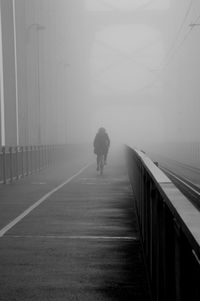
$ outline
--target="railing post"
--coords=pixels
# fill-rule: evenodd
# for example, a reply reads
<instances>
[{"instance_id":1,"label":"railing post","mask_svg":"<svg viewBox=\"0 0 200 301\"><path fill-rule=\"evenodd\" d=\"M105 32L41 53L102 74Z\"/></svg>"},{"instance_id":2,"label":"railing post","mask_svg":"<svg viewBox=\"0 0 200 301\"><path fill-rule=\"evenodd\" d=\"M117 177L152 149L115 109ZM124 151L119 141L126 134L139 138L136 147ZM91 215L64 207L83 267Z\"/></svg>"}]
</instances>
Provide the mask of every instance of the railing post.
<instances>
[{"instance_id":1,"label":"railing post","mask_svg":"<svg viewBox=\"0 0 200 301\"><path fill-rule=\"evenodd\" d=\"M38 170L40 171L41 169L41 145L38 145L38 158L39 166Z\"/></svg>"},{"instance_id":2,"label":"railing post","mask_svg":"<svg viewBox=\"0 0 200 301\"><path fill-rule=\"evenodd\" d=\"M36 173L39 169L38 156L38 146L35 146L35 159L36 163L35 161L36 171L35 169Z\"/></svg>"},{"instance_id":3,"label":"railing post","mask_svg":"<svg viewBox=\"0 0 200 301\"><path fill-rule=\"evenodd\" d=\"M52 145L49 145L48 148L48 158L49 166L53 165L52 164Z\"/></svg>"},{"instance_id":4,"label":"railing post","mask_svg":"<svg viewBox=\"0 0 200 301\"><path fill-rule=\"evenodd\" d=\"M40 153L40 148L38 144L37 149L37 168L38 166L37 171L40 171L40 155L39 151Z\"/></svg>"},{"instance_id":5,"label":"railing post","mask_svg":"<svg viewBox=\"0 0 200 301\"><path fill-rule=\"evenodd\" d=\"M30 146L30 174L34 173L33 172L33 155L32 146Z\"/></svg>"},{"instance_id":6,"label":"railing post","mask_svg":"<svg viewBox=\"0 0 200 301\"><path fill-rule=\"evenodd\" d=\"M22 177L24 177L24 149L22 145L21 150L21 163L22 173Z\"/></svg>"},{"instance_id":7,"label":"railing post","mask_svg":"<svg viewBox=\"0 0 200 301\"><path fill-rule=\"evenodd\" d=\"M175 276L175 293L176 301L181 301L181 250L180 239L181 241L180 234L181 236L180 230L180 226L175 218L174 219L174 242L175 252L174 256Z\"/></svg>"},{"instance_id":8,"label":"railing post","mask_svg":"<svg viewBox=\"0 0 200 301\"><path fill-rule=\"evenodd\" d=\"M13 181L13 160L12 151L12 147L9 147L9 153L10 167L10 183L14 182Z\"/></svg>"},{"instance_id":9,"label":"railing post","mask_svg":"<svg viewBox=\"0 0 200 301\"><path fill-rule=\"evenodd\" d=\"M42 145L42 169L44 169L45 165L45 147L46 146Z\"/></svg>"},{"instance_id":10,"label":"railing post","mask_svg":"<svg viewBox=\"0 0 200 301\"><path fill-rule=\"evenodd\" d=\"M156 211L155 228L157 235L157 240L156 247L157 251L156 260L156 267L157 265L156 272L156 281L157 301L161 300L165 301L165 294L163 294L164 290L164 264L163 255L164 227L165 227L164 220L164 216L163 212L164 208L163 204L164 204L162 196L157 191L156 198Z\"/></svg>"},{"instance_id":11,"label":"railing post","mask_svg":"<svg viewBox=\"0 0 200 301\"><path fill-rule=\"evenodd\" d=\"M148 264L149 264L150 256L149 252L150 250L150 213L150 206L149 202L150 194L150 181L147 177L146 182L146 186L145 199L144 208L144 212L145 218L144 216L145 222L145 237L144 235L145 248L146 256Z\"/></svg>"},{"instance_id":12,"label":"railing post","mask_svg":"<svg viewBox=\"0 0 200 301\"><path fill-rule=\"evenodd\" d=\"M34 150L34 170L36 173L37 169L37 146L33 146Z\"/></svg>"},{"instance_id":13,"label":"railing post","mask_svg":"<svg viewBox=\"0 0 200 301\"><path fill-rule=\"evenodd\" d=\"M4 145L2 148L2 157L3 171L3 182L5 185L7 181L6 180L6 149Z\"/></svg>"},{"instance_id":14,"label":"railing post","mask_svg":"<svg viewBox=\"0 0 200 301\"><path fill-rule=\"evenodd\" d=\"M145 221L145 185L147 181L147 178L145 173L143 169L143 176L141 180L142 184L141 199L141 214L140 218L141 222L141 230L143 243L144 243L145 231L146 231L145 226L146 222Z\"/></svg>"},{"instance_id":15,"label":"railing post","mask_svg":"<svg viewBox=\"0 0 200 301\"><path fill-rule=\"evenodd\" d=\"M52 166L54 166L55 160L55 152L54 145L52 145Z\"/></svg>"},{"instance_id":16,"label":"railing post","mask_svg":"<svg viewBox=\"0 0 200 301\"><path fill-rule=\"evenodd\" d=\"M44 149L44 166L46 169L47 165L47 147L45 144Z\"/></svg>"},{"instance_id":17,"label":"railing post","mask_svg":"<svg viewBox=\"0 0 200 301\"><path fill-rule=\"evenodd\" d=\"M16 161L16 178L18 181L19 177L19 164L18 160L19 162L18 157L18 147L19 146L15 147L15 151Z\"/></svg>"},{"instance_id":18,"label":"railing post","mask_svg":"<svg viewBox=\"0 0 200 301\"><path fill-rule=\"evenodd\" d=\"M191 268L191 265L192 267L192 279L193 281L191 282L192 284L189 289L188 296L188 300L190 297L190 293L192 290L194 297L195 300L199 300L200 292L199 284L200 274L200 259L194 250L192 250L192 255L193 263L192 265L189 263Z\"/></svg>"},{"instance_id":19,"label":"railing post","mask_svg":"<svg viewBox=\"0 0 200 301\"><path fill-rule=\"evenodd\" d=\"M149 227L150 232L149 233L149 237L150 243L149 241L150 259L150 270L152 282L152 289L154 293L155 297L157 294L157 264L158 264L157 260L159 255L158 252L158 231L157 231L160 226L158 223L157 208L157 194L155 186L154 188L154 183L150 182L150 188L149 209L149 216L150 220Z\"/></svg>"},{"instance_id":20,"label":"railing post","mask_svg":"<svg viewBox=\"0 0 200 301\"><path fill-rule=\"evenodd\" d=\"M40 170L44 169L43 168L43 145L40 145Z\"/></svg>"},{"instance_id":21,"label":"railing post","mask_svg":"<svg viewBox=\"0 0 200 301\"><path fill-rule=\"evenodd\" d=\"M26 155L26 174L28 177L29 173L29 150L28 146L25 147Z\"/></svg>"},{"instance_id":22,"label":"railing post","mask_svg":"<svg viewBox=\"0 0 200 301\"><path fill-rule=\"evenodd\" d=\"M43 168L43 145L40 145L40 170L44 169Z\"/></svg>"},{"instance_id":23,"label":"railing post","mask_svg":"<svg viewBox=\"0 0 200 301\"><path fill-rule=\"evenodd\" d=\"M167 271L166 264L166 220L166 206L162 198L162 202L158 202L161 204L158 204L160 208L158 218L159 216L159 222L160 226L159 231L159 248L160 252L159 267L159 296L160 300L166 301L168 300L167 295L167 279L166 275Z\"/></svg>"},{"instance_id":24,"label":"railing post","mask_svg":"<svg viewBox=\"0 0 200 301\"><path fill-rule=\"evenodd\" d=\"M54 153L53 157L53 161L54 167L56 165L57 155L56 150L56 146L54 143L53 148L53 155Z\"/></svg>"},{"instance_id":25,"label":"railing post","mask_svg":"<svg viewBox=\"0 0 200 301\"><path fill-rule=\"evenodd\" d=\"M51 148L49 144L48 147L48 151L47 149L48 153L48 168L50 166L51 162L50 157L51 159Z\"/></svg>"}]
</instances>

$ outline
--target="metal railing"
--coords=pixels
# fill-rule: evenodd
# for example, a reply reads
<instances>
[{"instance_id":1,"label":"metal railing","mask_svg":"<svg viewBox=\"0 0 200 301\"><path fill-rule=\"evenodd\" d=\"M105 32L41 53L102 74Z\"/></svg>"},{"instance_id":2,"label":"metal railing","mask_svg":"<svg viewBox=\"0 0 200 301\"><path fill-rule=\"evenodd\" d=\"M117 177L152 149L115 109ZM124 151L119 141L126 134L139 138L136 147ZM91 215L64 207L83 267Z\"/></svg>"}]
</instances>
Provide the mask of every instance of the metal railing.
<instances>
[{"instance_id":1,"label":"metal railing","mask_svg":"<svg viewBox=\"0 0 200 301\"><path fill-rule=\"evenodd\" d=\"M200 213L175 186L169 179L143 152L131 149L130 147L126 147L127 161L129 176L135 198L135 203L143 245L145 258L147 264L154 300L160 301L183 300L199 300L200 294L200 287L199 283L200 275Z\"/></svg>"},{"instance_id":2,"label":"metal railing","mask_svg":"<svg viewBox=\"0 0 200 301\"><path fill-rule=\"evenodd\" d=\"M39 171L52 165L59 160L61 160L68 150L68 145L42 145L40 146L36 146L14 147L2 147L0 151L0 182L5 184L9 182L10 183L23 177L27 176L31 174Z\"/></svg>"}]
</instances>

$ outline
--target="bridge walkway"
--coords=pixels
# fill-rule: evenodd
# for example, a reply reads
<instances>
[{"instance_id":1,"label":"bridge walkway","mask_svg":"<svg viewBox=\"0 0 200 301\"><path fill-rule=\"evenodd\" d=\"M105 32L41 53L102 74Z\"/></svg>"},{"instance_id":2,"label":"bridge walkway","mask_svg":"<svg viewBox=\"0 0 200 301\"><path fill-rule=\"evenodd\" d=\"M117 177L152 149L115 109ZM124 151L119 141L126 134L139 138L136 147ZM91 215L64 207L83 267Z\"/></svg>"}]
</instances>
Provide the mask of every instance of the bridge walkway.
<instances>
[{"instance_id":1,"label":"bridge walkway","mask_svg":"<svg viewBox=\"0 0 200 301\"><path fill-rule=\"evenodd\" d=\"M98 175L93 164L81 170L81 162L69 162L58 169L44 170L37 175L33 175L9 185L1 185L0 190L0 270L0 300L30 300L49 300L79 300L83 301L114 300L151 300L147 276L145 267L134 205L134 201L128 180L125 165L118 160L114 160L107 165L103 176Z\"/></svg>"}]
</instances>

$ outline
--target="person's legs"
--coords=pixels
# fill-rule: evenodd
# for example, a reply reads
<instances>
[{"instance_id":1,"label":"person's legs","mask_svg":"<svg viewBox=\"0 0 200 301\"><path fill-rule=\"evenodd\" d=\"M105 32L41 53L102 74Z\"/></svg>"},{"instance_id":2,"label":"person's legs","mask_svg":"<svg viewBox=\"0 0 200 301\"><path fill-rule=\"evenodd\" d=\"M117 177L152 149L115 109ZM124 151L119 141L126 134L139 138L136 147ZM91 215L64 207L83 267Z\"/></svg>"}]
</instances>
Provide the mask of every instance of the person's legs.
<instances>
[{"instance_id":1,"label":"person's legs","mask_svg":"<svg viewBox=\"0 0 200 301\"><path fill-rule=\"evenodd\" d=\"M97 154L97 172L99 170L100 156L100 154Z\"/></svg>"},{"instance_id":2,"label":"person's legs","mask_svg":"<svg viewBox=\"0 0 200 301\"><path fill-rule=\"evenodd\" d=\"M104 154L104 163L107 164L107 160L108 150L106 150Z\"/></svg>"}]
</instances>

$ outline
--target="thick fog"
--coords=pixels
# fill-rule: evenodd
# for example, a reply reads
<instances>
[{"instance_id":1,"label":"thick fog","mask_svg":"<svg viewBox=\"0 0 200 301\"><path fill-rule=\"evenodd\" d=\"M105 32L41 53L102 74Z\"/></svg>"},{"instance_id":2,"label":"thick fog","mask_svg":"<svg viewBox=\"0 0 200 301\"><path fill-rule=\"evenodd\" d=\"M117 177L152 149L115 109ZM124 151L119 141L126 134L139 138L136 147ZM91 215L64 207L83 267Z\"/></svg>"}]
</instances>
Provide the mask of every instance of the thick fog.
<instances>
[{"instance_id":1,"label":"thick fog","mask_svg":"<svg viewBox=\"0 0 200 301\"><path fill-rule=\"evenodd\" d=\"M150 144L174 142L199 142L200 113L200 87L199 83L200 73L200 2L196 0L192 1L186 0L75 0L34 0L39 8L34 20L28 22L43 24L44 28L40 33L41 85L41 98L47 101L51 100L53 109L50 113L46 105L46 119L59 125L62 131L53 135L63 133L61 138L68 142L91 142L98 128L103 125L107 130L113 143L121 142L130 144L143 149Z\"/></svg>"}]
</instances>

